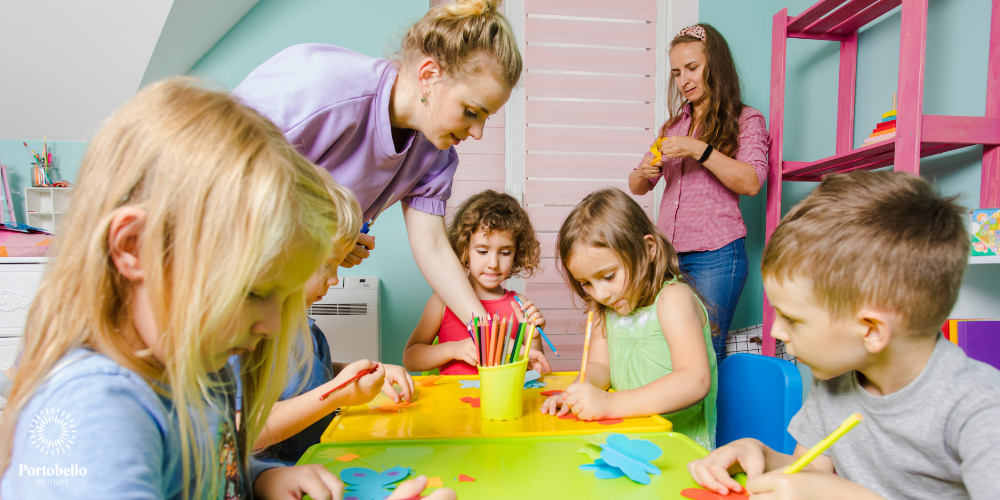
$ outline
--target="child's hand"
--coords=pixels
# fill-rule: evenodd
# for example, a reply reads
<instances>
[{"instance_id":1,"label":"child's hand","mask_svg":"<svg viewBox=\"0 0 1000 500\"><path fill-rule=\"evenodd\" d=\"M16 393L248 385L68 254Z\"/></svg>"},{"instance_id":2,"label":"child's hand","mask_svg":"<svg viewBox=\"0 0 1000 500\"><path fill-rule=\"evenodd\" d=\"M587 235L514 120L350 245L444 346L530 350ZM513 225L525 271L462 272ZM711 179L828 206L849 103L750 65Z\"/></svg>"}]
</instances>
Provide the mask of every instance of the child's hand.
<instances>
[{"instance_id":1,"label":"child's hand","mask_svg":"<svg viewBox=\"0 0 1000 500\"><path fill-rule=\"evenodd\" d=\"M567 414L571 411L569 407L565 402L560 395L556 395L549 397L545 400L540 408L541 413L557 416L562 416Z\"/></svg>"},{"instance_id":2,"label":"child's hand","mask_svg":"<svg viewBox=\"0 0 1000 500\"><path fill-rule=\"evenodd\" d=\"M410 402L414 391L414 382L411 376L403 367L396 365L385 365L385 381L381 390L395 402L398 403L401 397L406 403ZM402 390L402 394L397 394L392 383L398 384Z\"/></svg>"},{"instance_id":3,"label":"child's hand","mask_svg":"<svg viewBox=\"0 0 1000 500\"><path fill-rule=\"evenodd\" d=\"M763 474L765 467L764 445L758 440L747 438L738 440L712 451L709 455L704 458L690 462L687 467L693 480L704 488L726 495L728 491L741 492L743 488L730 476L743 471L752 479Z\"/></svg>"},{"instance_id":4,"label":"child's hand","mask_svg":"<svg viewBox=\"0 0 1000 500\"><path fill-rule=\"evenodd\" d=\"M530 300L524 299L522 308L516 301L511 301L510 303L514 312L517 317L519 322L531 324L535 325L538 328L544 328L546 324L546 321L537 307Z\"/></svg>"},{"instance_id":5,"label":"child's hand","mask_svg":"<svg viewBox=\"0 0 1000 500\"><path fill-rule=\"evenodd\" d=\"M431 494L423 497L419 496L427 486L427 478L422 475L413 480L402 482L386 500L403 500L420 498L424 498L430 500L454 500L458 497L455 492L448 488L439 488Z\"/></svg>"},{"instance_id":6,"label":"child's hand","mask_svg":"<svg viewBox=\"0 0 1000 500\"><path fill-rule=\"evenodd\" d=\"M450 342L443 343L452 349L450 356L453 359L463 361L473 366L478 366L478 350L475 344L471 338L460 341Z\"/></svg>"},{"instance_id":7,"label":"child's hand","mask_svg":"<svg viewBox=\"0 0 1000 500\"><path fill-rule=\"evenodd\" d=\"M364 376L340 390L338 400L339 404L346 406L355 406L368 403L374 399L382 389L386 374L385 365L375 363L369 360L360 360L345 366L334 379L326 384L331 389L349 380L362 371L377 366L377 370L373 373Z\"/></svg>"},{"instance_id":8,"label":"child's hand","mask_svg":"<svg viewBox=\"0 0 1000 500\"><path fill-rule=\"evenodd\" d=\"M747 490L753 492L754 497L782 499L811 500L854 498L875 498L872 492L857 484L851 482L832 473L816 470L807 469L793 474L784 474L782 468L747 480ZM873 495L869 497L866 493Z\"/></svg>"},{"instance_id":9,"label":"child's hand","mask_svg":"<svg viewBox=\"0 0 1000 500\"><path fill-rule=\"evenodd\" d=\"M531 348L528 353L529 360L529 369L537 371L539 373L551 373L551 368L546 358L542 352Z\"/></svg>"},{"instance_id":10,"label":"child's hand","mask_svg":"<svg viewBox=\"0 0 1000 500\"><path fill-rule=\"evenodd\" d=\"M315 464L298 466L273 468L261 472L254 483L253 488L255 497L266 500L300 500L306 493L315 500L338 500L342 498L344 487L343 483L331 472L321 465Z\"/></svg>"},{"instance_id":11,"label":"child's hand","mask_svg":"<svg viewBox=\"0 0 1000 500\"><path fill-rule=\"evenodd\" d=\"M610 393L588 383L581 383L577 382L570 385L561 395L572 412L581 420L599 420L611 417L611 408Z\"/></svg>"}]
</instances>

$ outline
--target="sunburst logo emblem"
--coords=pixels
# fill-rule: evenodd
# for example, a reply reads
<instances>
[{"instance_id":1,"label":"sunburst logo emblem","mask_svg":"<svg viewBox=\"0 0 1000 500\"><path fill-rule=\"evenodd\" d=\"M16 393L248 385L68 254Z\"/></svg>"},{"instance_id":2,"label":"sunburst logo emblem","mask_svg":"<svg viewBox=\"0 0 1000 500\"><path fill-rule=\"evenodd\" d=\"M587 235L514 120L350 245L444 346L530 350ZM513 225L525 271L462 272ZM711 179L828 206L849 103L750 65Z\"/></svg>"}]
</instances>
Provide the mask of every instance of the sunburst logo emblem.
<instances>
[{"instance_id":1,"label":"sunburst logo emblem","mask_svg":"<svg viewBox=\"0 0 1000 500\"><path fill-rule=\"evenodd\" d=\"M48 455L57 455L67 452L76 439L76 432L74 419L66 412L59 409L48 408L39 412L32 421L29 428L29 437L32 444L41 452Z\"/></svg>"}]
</instances>

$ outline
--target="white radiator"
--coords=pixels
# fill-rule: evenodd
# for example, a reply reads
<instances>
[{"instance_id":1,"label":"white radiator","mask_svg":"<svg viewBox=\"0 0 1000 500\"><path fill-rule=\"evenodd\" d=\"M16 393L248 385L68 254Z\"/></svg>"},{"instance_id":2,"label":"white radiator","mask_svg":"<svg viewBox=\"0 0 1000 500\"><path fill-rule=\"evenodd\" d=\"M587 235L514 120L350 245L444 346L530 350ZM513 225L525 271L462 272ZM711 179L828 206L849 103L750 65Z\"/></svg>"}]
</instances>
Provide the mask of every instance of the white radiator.
<instances>
[{"instance_id":1,"label":"white radiator","mask_svg":"<svg viewBox=\"0 0 1000 500\"><path fill-rule=\"evenodd\" d=\"M347 276L342 278L339 284L330 288L325 297L311 306L308 313L325 335L330 345L332 362L351 362L363 359L381 361L379 310L379 279L374 276Z\"/></svg>"}]
</instances>

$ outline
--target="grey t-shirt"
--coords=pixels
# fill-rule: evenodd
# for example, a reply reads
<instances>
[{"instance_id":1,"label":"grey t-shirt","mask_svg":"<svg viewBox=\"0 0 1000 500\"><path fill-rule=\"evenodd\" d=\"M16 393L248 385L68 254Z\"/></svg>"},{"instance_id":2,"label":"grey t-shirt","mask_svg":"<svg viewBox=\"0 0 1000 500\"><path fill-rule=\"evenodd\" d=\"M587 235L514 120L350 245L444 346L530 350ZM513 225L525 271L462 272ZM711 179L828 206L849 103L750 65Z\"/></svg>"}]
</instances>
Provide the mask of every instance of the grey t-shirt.
<instances>
[{"instance_id":1,"label":"grey t-shirt","mask_svg":"<svg viewBox=\"0 0 1000 500\"><path fill-rule=\"evenodd\" d=\"M790 423L789 432L802 446L810 448L833 431L852 413L860 411L865 420L828 449L838 475L874 491L887 499L994 499L1000 497L1000 371L988 365L968 358L960 348L939 335L934 351L920 375L902 390L883 396L872 395L861 387L853 371L827 381L814 380L808 399Z\"/></svg>"}]
</instances>

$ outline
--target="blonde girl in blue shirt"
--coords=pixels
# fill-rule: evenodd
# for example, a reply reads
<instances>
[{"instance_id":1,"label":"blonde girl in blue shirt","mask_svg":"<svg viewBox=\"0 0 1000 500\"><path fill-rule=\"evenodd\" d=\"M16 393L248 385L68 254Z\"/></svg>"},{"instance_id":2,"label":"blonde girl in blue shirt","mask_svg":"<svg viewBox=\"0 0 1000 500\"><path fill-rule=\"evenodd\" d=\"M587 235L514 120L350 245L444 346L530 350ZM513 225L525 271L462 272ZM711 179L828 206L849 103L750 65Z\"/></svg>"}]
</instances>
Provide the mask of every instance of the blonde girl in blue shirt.
<instances>
[{"instance_id":1,"label":"blonde girl in blue shirt","mask_svg":"<svg viewBox=\"0 0 1000 500\"><path fill-rule=\"evenodd\" d=\"M64 233L60 234L27 321L24 352L0 426L0 497L8 500L46 498L74 499L287 498L339 499L344 485L322 466L278 467L255 461L249 452L285 383L295 342L306 342L303 284L332 249L338 207L324 187L320 171L292 149L270 122L225 94L208 91L186 80L171 80L147 86L114 114L97 134L85 155ZM230 354L244 354L243 421L238 429L234 417L233 373L225 364ZM400 485L401 496L413 495L423 484Z\"/></svg>"}]
</instances>

